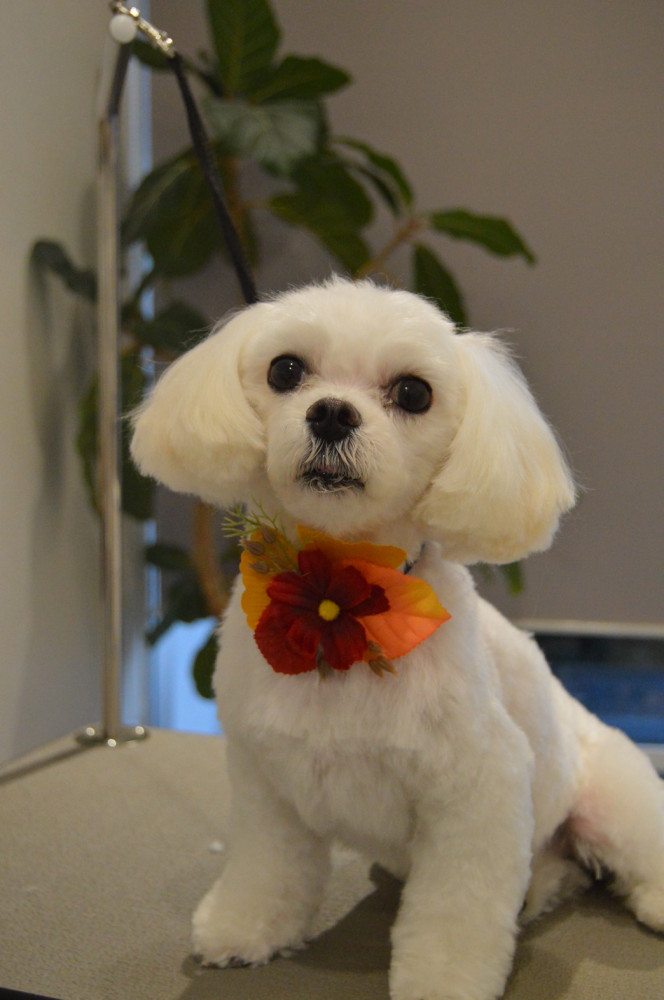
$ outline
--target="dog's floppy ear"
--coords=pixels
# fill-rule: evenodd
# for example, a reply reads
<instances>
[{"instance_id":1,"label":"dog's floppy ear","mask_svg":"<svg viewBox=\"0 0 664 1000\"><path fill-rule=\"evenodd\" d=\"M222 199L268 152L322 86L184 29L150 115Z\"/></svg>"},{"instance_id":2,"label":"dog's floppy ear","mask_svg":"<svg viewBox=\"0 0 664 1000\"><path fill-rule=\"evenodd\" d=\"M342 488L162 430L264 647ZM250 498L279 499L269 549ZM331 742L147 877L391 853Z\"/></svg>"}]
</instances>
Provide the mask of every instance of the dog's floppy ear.
<instances>
[{"instance_id":1,"label":"dog's floppy ear","mask_svg":"<svg viewBox=\"0 0 664 1000\"><path fill-rule=\"evenodd\" d=\"M532 552L548 548L560 516L574 504L574 488L571 475L551 428L539 410L523 378L503 346L490 335L468 333L455 336L454 347L461 384L461 415L457 431L448 449L441 470L414 511L430 535L442 542L447 557L466 563L482 562L503 563L517 560Z\"/></svg>"},{"instance_id":2,"label":"dog's floppy ear","mask_svg":"<svg viewBox=\"0 0 664 1000\"><path fill-rule=\"evenodd\" d=\"M264 435L262 423L247 401L241 382L239 367L242 347L258 327L265 305L258 304L239 314L224 326L217 327L208 338L171 364L133 418L132 456L143 473L152 476L176 491L195 494L210 502L225 506L244 497L247 483L264 458Z\"/></svg>"}]
</instances>

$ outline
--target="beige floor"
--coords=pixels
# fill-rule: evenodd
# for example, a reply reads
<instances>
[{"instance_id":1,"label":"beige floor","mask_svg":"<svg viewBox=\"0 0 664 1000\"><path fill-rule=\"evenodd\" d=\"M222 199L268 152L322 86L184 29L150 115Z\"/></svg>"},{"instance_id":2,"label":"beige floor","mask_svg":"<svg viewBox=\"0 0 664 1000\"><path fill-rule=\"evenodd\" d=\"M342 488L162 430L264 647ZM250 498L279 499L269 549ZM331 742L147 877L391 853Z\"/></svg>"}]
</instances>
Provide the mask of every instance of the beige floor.
<instances>
[{"instance_id":1,"label":"beige floor","mask_svg":"<svg viewBox=\"0 0 664 1000\"><path fill-rule=\"evenodd\" d=\"M383 876L371 881L366 864L350 853L337 855L333 880L320 919L320 937L301 955L257 970L201 970L189 956L189 915L219 869L226 797L222 740L154 730L145 742L112 750L101 748L79 750L71 737L53 744L0 772L0 986L45 994L63 1000L155 1000L387 1000L389 930L398 902L398 886ZM639 928L617 903L598 891L548 917L522 937L506 998L516 1000L658 1000L664 997L664 939Z\"/></svg>"}]
</instances>

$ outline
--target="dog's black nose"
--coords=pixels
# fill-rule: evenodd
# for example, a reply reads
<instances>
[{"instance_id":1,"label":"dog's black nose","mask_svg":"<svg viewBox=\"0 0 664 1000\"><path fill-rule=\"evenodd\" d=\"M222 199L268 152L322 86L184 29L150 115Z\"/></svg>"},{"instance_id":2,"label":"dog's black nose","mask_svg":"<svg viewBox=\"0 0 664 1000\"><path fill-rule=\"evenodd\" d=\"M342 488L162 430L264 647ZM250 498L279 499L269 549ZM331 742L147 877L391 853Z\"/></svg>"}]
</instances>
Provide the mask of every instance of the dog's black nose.
<instances>
[{"instance_id":1,"label":"dog's black nose","mask_svg":"<svg viewBox=\"0 0 664 1000\"><path fill-rule=\"evenodd\" d=\"M323 398L310 406L305 415L310 428L315 437L327 442L334 442L342 440L361 424L361 416L358 410L351 404L343 400L332 398Z\"/></svg>"}]
</instances>

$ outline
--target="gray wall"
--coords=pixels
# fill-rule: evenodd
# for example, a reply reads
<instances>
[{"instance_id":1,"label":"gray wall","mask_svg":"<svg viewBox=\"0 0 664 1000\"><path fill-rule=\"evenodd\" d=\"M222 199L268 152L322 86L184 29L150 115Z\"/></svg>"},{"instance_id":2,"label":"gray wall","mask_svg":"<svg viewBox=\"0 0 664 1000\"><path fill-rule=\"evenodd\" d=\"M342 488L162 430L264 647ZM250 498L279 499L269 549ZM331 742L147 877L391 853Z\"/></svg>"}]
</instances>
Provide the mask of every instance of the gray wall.
<instances>
[{"instance_id":1,"label":"gray wall","mask_svg":"<svg viewBox=\"0 0 664 1000\"><path fill-rule=\"evenodd\" d=\"M505 329L542 405L563 438L584 493L550 553L532 558L526 566L527 590L519 599L508 598L499 581L484 588L512 616L635 622L663 622L662 573L664 562L662 447L664 420L662 401L662 278L664 7L648 0L609 4L595 0L560 0L556 4L525 0L394 0L276 1L287 51L319 55L350 70L356 83L331 102L334 131L361 137L399 157L414 182L422 208L465 206L477 211L509 216L538 255L537 267L491 258L470 246L439 244L466 292L472 320L477 329ZM270 259L259 278L265 290L326 273L325 259L299 238L267 228ZM202 4L153 0L153 20L170 31L183 50L193 51L204 43ZM158 157L186 142L172 82L161 80L155 94L155 146ZM218 268L205 280L189 289L213 313L223 301Z\"/></svg>"},{"instance_id":2,"label":"gray wall","mask_svg":"<svg viewBox=\"0 0 664 1000\"><path fill-rule=\"evenodd\" d=\"M0 394L0 509L3 515L0 530L0 761L96 719L100 716L100 682L98 525L86 498L75 447L77 405L92 368L94 345L92 312L64 292L54 280L41 280L27 265L33 241L44 236L63 242L78 261L89 266L94 260L95 101L97 78L109 17L105 3L74 0L2 0L0 11L0 129L3 139L0 161L0 336L2 347L2 390ZM141 567L130 574L138 583L140 617Z\"/></svg>"}]
</instances>

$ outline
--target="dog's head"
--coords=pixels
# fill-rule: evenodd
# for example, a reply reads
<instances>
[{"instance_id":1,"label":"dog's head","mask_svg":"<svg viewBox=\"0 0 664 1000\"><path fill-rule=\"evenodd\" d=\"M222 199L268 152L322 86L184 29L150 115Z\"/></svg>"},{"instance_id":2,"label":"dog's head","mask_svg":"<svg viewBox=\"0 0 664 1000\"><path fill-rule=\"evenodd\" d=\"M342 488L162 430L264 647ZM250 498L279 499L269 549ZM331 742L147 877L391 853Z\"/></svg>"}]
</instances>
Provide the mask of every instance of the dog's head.
<instances>
[{"instance_id":1,"label":"dog's head","mask_svg":"<svg viewBox=\"0 0 664 1000\"><path fill-rule=\"evenodd\" d=\"M292 520L347 539L369 538L408 526L419 536L440 540L448 557L463 562L507 562L548 546L561 514L574 502L572 481L553 434L504 348L489 335L456 334L453 325L431 304L412 294L337 279L325 285L308 287L247 308L170 367L136 416L132 452L141 469L174 489L195 494L220 505L267 495Z\"/></svg>"}]
</instances>

